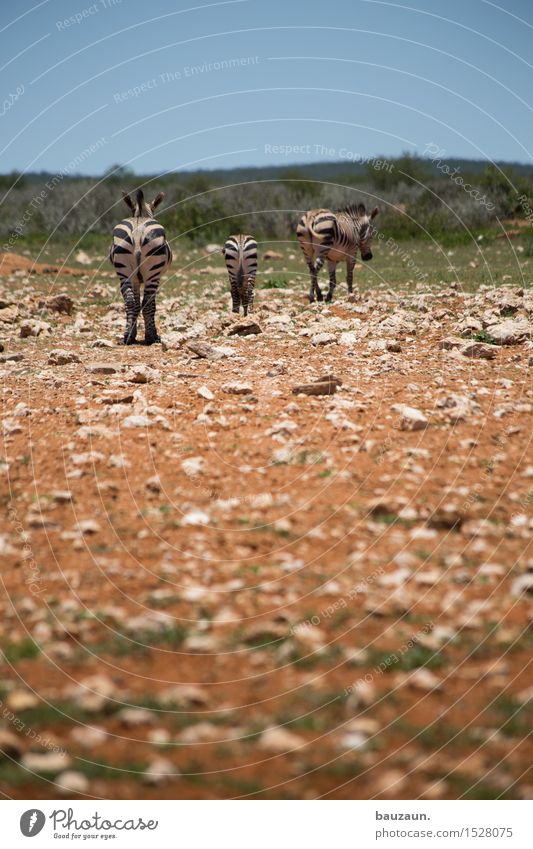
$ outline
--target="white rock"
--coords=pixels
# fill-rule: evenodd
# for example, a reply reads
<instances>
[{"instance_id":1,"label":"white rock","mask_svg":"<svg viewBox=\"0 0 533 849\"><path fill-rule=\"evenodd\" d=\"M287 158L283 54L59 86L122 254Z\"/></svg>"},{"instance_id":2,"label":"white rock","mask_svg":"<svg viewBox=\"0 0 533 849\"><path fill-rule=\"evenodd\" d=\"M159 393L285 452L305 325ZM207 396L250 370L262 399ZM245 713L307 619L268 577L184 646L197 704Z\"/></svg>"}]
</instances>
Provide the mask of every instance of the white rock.
<instances>
[{"instance_id":1,"label":"white rock","mask_svg":"<svg viewBox=\"0 0 533 849\"><path fill-rule=\"evenodd\" d=\"M324 332L315 334L311 339L312 346L322 346L334 343L338 340L333 333Z\"/></svg>"},{"instance_id":2,"label":"white rock","mask_svg":"<svg viewBox=\"0 0 533 849\"><path fill-rule=\"evenodd\" d=\"M305 744L305 739L286 729L279 727L271 727L266 729L260 736L259 743L260 748L268 751L281 753L290 751L299 748Z\"/></svg>"},{"instance_id":3,"label":"white rock","mask_svg":"<svg viewBox=\"0 0 533 849\"><path fill-rule=\"evenodd\" d=\"M150 763L143 775L143 779L147 784L158 785L166 782L174 778L180 777L180 773L177 767L170 760L163 758L155 758Z\"/></svg>"},{"instance_id":4,"label":"white rock","mask_svg":"<svg viewBox=\"0 0 533 849\"><path fill-rule=\"evenodd\" d=\"M197 389L197 393L200 397L210 401L214 399L214 394L208 387L203 385Z\"/></svg>"},{"instance_id":5,"label":"white rock","mask_svg":"<svg viewBox=\"0 0 533 849\"><path fill-rule=\"evenodd\" d=\"M49 353L48 360L48 365L63 365L75 363L80 363L80 358L75 353L60 349L55 349Z\"/></svg>"},{"instance_id":6,"label":"white rock","mask_svg":"<svg viewBox=\"0 0 533 849\"><path fill-rule=\"evenodd\" d=\"M66 752L61 751L57 752L51 751L46 753L36 752L28 752L23 755L21 762L22 766L31 772L36 772L51 773L60 772L70 766L71 759Z\"/></svg>"},{"instance_id":7,"label":"white rock","mask_svg":"<svg viewBox=\"0 0 533 849\"><path fill-rule=\"evenodd\" d=\"M139 414L133 414L124 419L122 423L124 428L136 428L147 427L151 425L151 420L146 416Z\"/></svg>"},{"instance_id":8,"label":"white rock","mask_svg":"<svg viewBox=\"0 0 533 849\"><path fill-rule=\"evenodd\" d=\"M142 384L150 383L160 379L160 373L158 370L154 369L147 365L143 364L138 364L131 367L128 372L127 377L131 383Z\"/></svg>"},{"instance_id":9,"label":"white rock","mask_svg":"<svg viewBox=\"0 0 533 849\"><path fill-rule=\"evenodd\" d=\"M228 394L237 395L245 395L250 394L254 391L250 384L242 382L229 382L222 385L222 391Z\"/></svg>"},{"instance_id":10,"label":"white rock","mask_svg":"<svg viewBox=\"0 0 533 849\"><path fill-rule=\"evenodd\" d=\"M400 419L400 430L415 431L425 429L429 424L427 419L421 411L415 408L402 404L396 404L398 405L393 405L392 410L399 413Z\"/></svg>"},{"instance_id":11,"label":"white rock","mask_svg":"<svg viewBox=\"0 0 533 849\"><path fill-rule=\"evenodd\" d=\"M72 770L68 770L61 773L55 778L55 784L63 791L67 794L83 794L88 792L90 786L87 777L80 772Z\"/></svg>"},{"instance_id":12,"label":"white rock","mask_svg":"<svg viewBox=\"0 0 533 849\"><path fill-rule=\"evenodd\" d=\"M204 511L198 509L187 511L187 513L182 517L181 523L186 526L192 526L205 525L209 524L210 520L209 514Z\"/></svg>"}]
</instances>

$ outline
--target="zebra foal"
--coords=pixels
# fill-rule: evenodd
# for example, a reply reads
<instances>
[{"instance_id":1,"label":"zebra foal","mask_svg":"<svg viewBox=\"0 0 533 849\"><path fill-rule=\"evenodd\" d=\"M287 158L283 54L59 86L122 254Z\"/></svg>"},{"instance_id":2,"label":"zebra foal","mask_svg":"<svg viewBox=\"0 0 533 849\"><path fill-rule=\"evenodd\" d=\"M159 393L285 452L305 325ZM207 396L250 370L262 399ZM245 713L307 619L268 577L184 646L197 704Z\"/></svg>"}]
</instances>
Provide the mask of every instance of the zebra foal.
<instances>
[{"instance_id":1,"label":"zebra foal","mask_svg":"<svg viewBox=\"0 0 533 849\"><path fill-rule=\"evenodd\" d=\"M139 189L134 199L126 192L122 192L124 201L133 215L123 220L114 228L110 259L120 280L120 287L126 310L126 326L124 334L124 344L129 345L135 343L137 332L137 320L142 310L145 328L145 344L149 345L160 341L155 324L156 298L160 277L172 260L172 253L166 238L164 229L154 218L154 211L164 198L164 193L160 191L151 202L145 201L143 191ZM145 287L141 304L141 286Z\"/></svg>"},{"instance_id":2,"label":"zebra foal","mask_svg":"<svg viewBox=\"0 0 533 849\"><path fill-rule=\"evenodd\" d=\"M252 236L239 234L228 237L222 250L229 276L232 301L232 312L239 313L242 304L245 317L253 307L255 279L257 271L257 242Z\"/></svg>"},{"instance_id":3,"label":"zebra foal","mask_svg":"<svg viewBox=\"0 0 533 849\"><path fill-rule=\"evenodd\" d=\"M315 301L315 294L318 301L323 301L323 295L318 283L318 274L326 259L328 263L329 285L326 301L332 300L336 284L336 265L342 261L346 262L348 291L353 292L353 271L356 261L357 251L360 251L362 260L367 261L372 259L372 239L375 231L372 222L380 210L376 207L369 215L363 204L348 206L336 212L328 209L314 209L302 214L297 227L297 237L305 257L311 276L309 296L310 303Z\"/></svg>"}]
</instances>

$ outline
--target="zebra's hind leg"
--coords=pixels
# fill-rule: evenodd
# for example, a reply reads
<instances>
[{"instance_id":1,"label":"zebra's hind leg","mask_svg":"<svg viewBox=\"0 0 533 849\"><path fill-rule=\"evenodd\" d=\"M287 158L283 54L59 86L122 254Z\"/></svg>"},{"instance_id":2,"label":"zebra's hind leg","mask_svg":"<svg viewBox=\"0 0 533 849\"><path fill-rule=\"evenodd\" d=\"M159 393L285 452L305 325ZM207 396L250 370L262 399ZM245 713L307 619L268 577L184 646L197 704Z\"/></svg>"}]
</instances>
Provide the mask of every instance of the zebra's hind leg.
<instances>
[{"instance_id":1,"label":"zebra's hind leg","mask_svg":"<svg viewBox=\"0 0 533 849\"><path fill-rule=\"evenodd\" d=\"M242 301L244 309L244 316L247 316L248 312L252 312L253 308L255 279L252 275L248 280L246 287L244 288Z\"/></svg>"},{"instance_id":2,"label":"zebra's hind leg","mask_svg":"<svg viewBox=\"0 0 533 849\"><path fill-rule=\"evenodd\" d=\"M347 280L348 292L351 294L353 291L353 275L355 263L355 259L347 261Z\"/></svg>"},{"instance_id":3,"label":"zebra's hind leg","mask_svg":"<svg viewBox=\"0 0 533 849\"><path fill-rule=\"evenodd\" d=\"M313 269L314 279L314 288L316 293L316 297L317 301L321 302L324 300L322 291L318 283L318 275L324 263L324 259L319 256L314 263Z\"/></svg>"},{"instance_id":4,"label":"zebra's hind leg","mask_svg":"<svg viewBox=\"0 0 533 849\"><path fill-rule=\"evenodd\" d=\"M123 339L124 345L130 345L135 343L137 334L137 321L140 311L140 296L138 288L133 286L129 279L126 279L121 282L121 293L124 301L126 312L126 326Z\"/></svg>"},{"instance_id":5,"label":"zebra's hind leg","mask_svg":"<svg viewBox=\"0 0 533 849\"><path fill-rule=\"evenodd\" d=\"M156 301L156 297L159 280L146 283L142 304L142 310L145 327L145 345L151 345L160 342L161 340L157 332L155 321Z\"/></svg>"},{"instance_id":6,"label":"zebra's hind leg","mask_svg":"<svg viewBox=\"0 0 533 849\"><path fill-rule=\"evenodd\" d=\"M312 304L315 300L315 293L316 295L316 300L321 301L323 300L322 292L318 284L318 278L317 271L313 262L309 262L308 265L311 277L310 287L309 294L309 300Z\"/></svg>"},{"instance_id":7,"label":"zebra's hind leg","mask_svg":"<svg viewBox=\"0 0 533 849\"><path fill-rule=\"evenodd\" d=\"M239 314L240 308L241 297L238 283L236 279L231 279L231 285L232 311L232 312Z\"/></svg>"},{"instance_id":8,"label":"zebra's hind leg","mask_svg":"<svg viewBox=\"0 0 533 849\"><path fill-rule=\"evenodd\" d=\"M328 292L326 298L326 302L330 302L332 301L336 285L336 262L328 261L329 285Z\"/></svg>"}]
</instances>

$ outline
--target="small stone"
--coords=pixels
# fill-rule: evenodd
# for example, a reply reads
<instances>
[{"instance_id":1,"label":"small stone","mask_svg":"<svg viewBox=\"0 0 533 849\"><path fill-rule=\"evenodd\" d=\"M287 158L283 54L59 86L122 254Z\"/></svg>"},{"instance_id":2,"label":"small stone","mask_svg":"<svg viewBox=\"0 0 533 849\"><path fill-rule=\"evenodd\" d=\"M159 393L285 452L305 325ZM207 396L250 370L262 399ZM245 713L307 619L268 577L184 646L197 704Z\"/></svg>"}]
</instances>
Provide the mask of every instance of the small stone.
<instances>
[{"instance_id":1,"label":"small stone","mask_svg":"<svg viewBox=\"0 0 533 849\"><path fill-rule=\"evenodd\" d=\"M97 521L93 519L86 519L78 522L77 528L82 534L87 535L98 533L101 529L101 528Z\"/></svg>"},{"instance_id":2,"label":"small stone","mask_svg":"<svg viewBox=\"0 0 533 849\"><path fill-rule=\"evenodd\" d=\"M153 382L160 379L160 373L158 370L154 369L147 365L143 364L139 364L133 366L129 371L127 377L131 383L142 384Z\"/></svg>"},{"instance_id":3,"label":"small stone","mask_svg":"<svg viewBox=\"0 0 533 849\"><path fill-rule=\"evenodd\" d=\"M189 342L186 346L189 351L199 357L207 359L210 361L217 361L229 355L233 354L233 350L228 354L224 348L217 348L206 343L200 342Z\"/></svg>"},{"instance_id":4,"label":"small stone","mask_svg":"<svg viewBox=\"0 0 533 849\"><path fill-rule=\"evenodd\" d=\"M151 493L155 494L159 494L161 492L162 488L160 479L158 475L155 475L145 481L145 488Z\"/></svg>"},{"instance_id":5,"label":"small stone","mask_svg":"<svg viewBox=\"0 0 533 849\"><path fill-rule=\"evenodd\" d=\"M399 425L400 430L409 431L416 431L425 429L429 423L427 419L421 411L415 408L402 404L397 404L392 407L392 411L399 413L400 419Z\"/></svg>"},{"instance_id":6,"label":"small stone","mask_svg":"<svg viewBox=\"0 0 533 849\"><path fill-rule=\"evenodd\" d=\"M218 244L214 243L211 243L206 245L204 249L205 253L210 254L212 254L217 253L222 251L222 246Z\"/></svg>"},{"instance_id":7,"label":"small stone","mask_svg":"<svg viewBox=\"0 0 533 849\"><path fill-rule=\"evenodd\" d=\"M90 265L92 261L89 255L83 250L79 250L74 257L75 261L83 265Z\"/></svg>"},{"instance_id":8,"label":"small stone","mask_svg":"<svg viewBox=\"0 0 533 849\"><path fill-rule=\"evenodd\" d=\"M315 334L311 339L312 346L322 346L334 343L338 340L335 335L331 333L325 332Z\"/></svg>"},{"instance_id":9,"label":"small stone","mask_svg":"<svg viewBox=\"0 0 533 849\"><path fill-rule=\"evenodd\" d=\"M163 758L156 758L151 761L143 775L143 780L148 784L155 786L176 778L180 778L180 773L178 769L170 760Z\"/></svg>"},{"instance_id":10,"label":"small stone","mask_svg":"<svg viewBox=\"0 0 533 849\"><path fill-rule=\"evenodd\" d=\"M222 391L227 394L236 395L245 395L252 394L253 390L252 386L248 383L234 382L229 382L222 385Z\"/></svg>"},{"instance_id":11,"label":"small stone","mask_svg":"<svg viewBox=\"0 0 533 849\"><path fill-rule=\"evenodd\" d=\"M407 778L404 773L397 769L390 769L380 774L376 779L375 790L377 794L383 795L387 798L394 796L404 788L407 782Z\"/></svg>"},{"instance_id":12,"label":"small stone","mask_svg":"<svg viewBox=\"0 0 533 849\"><path fill-rule=\"evenodd\" d=\"M211 521L209 514L202 510L198 509L194 509L187 512L182 518L182 524L186 526L196 526L207 525Z\"/></svg>"},{"instance_id":13,"label":"small stone","mask_svg":"<svg viewBox=\"0 0 533 849\"><path fill-rule=\"evenodd\" d=\"M68 490L54 490L52 493L53 500L57 503L69 503L73 501L74 497L72 493Z\"/></svg>"},{"instance_id":14,"label":"small stone","mask_svg":"<svg viewBox=\"0 0 533 849\"><path fill-rule=\"evenodd\" d=\"M59 294L51 297L46 300L46 307L51 311L69 315L72 314L74 307L74 302L71 297L64 293Z\"/></svg>"},{"instance_id":15,"label":"small stone","mask_svg":"<svg viewBox=\"0 0 533 849\"><path fill-rule=\"evenodd\" d=\"M206 400L210 401L214 400L214 395L212 391L206 386L200 386L197 390L197 395Z\"/></svg>"},{"instance_id":16,"label":"small stone","mask_svg":"<svg viewBox=\"0 0 533 849\"><path fill-rule=\"evenodd\" d=\"M256 335L262 333L262 330L260 326L257 322L250 319L244 319L232 325L228 331L228 336L236 335L241 336Z\"/></svg>"},{"instance_id":17,"label":"small stone","mask_svg":"<svg viewBox=\"0 0 533 849\"><path fill-rule=\"evenodd\" d=\"M63 365L75 363L80 363L80 358L75 354L62 349L57 349L50 352L48 359L48 365Z\"/></svg>"},{"instance_id":18,"label":"small stone","mask_svg":"<svg viewBox=\"0 0 533 849\"><path fill-rule=\"evenodd\" d=\"M178 735L178 740L183 743L190 744L213 742L221 739L222 732L221 729L212 723L206 722L200 722L185 729Z\"/></svg>"},{"instance_id":19,"label":"small stone","mask_svg":"<svg viewBox=\"0 0 533 849\"><path fill-rule=\"evenodd\" d=\"M273 250L267 250L263 255L263 259L267 261L274 260L281 260L284 258L282 253L277 252Z\"/></svg>"},{"instance_id":20,"label":"small stone","mask_svg":"<svg viewBox=\"0 0 533 849\"><path fill-rule=\"evenodd\" d=\"M292 390L293 394L303 394L313 396L326 395L330 395L334 394L339 386L342 385L342 381L333 375L324 375L316 381L310 384L301 384L294 386Z\"/></svg>"},{"instance_id":21,"label":"small stone","mask_svg":"<svg viewBox=\"0 0 533 849\"><path fill-rule=\"evenodd\" d=\"M84 747L89 748L104 744L108 737L108 734L101 728L89 726L81 726L73 729L70 735L73 741Z\"/></svg>"},{"instance_id":22,"label":"small stone","mask_svg":"<svg viewBox=\"0 0 533 849\"><path fill-rule=\"evenodd\" d=\"M386 350L392 353L400 353L402 349L400 343L396 341L392 340L386 342Z\"/></svg>"},{"instance_id":23,"label":"small stone","mask_svg":"<svg viewBox=\"0 0 533 849\"><path fill-rule=\"evenodd\" d=\"M124 419L122 423L125 428L138 428L149 427L151 423L150 419L146 416L138 414L133 414Z\"/></svg>"},{"instance_id":24,"label":"small stone","mask_svg":"<svg viewBox=\"0 0 533 849\"><path fill-rule=\"evenodd\" d=\"M109 340L100 338L93 341L90 346L92 348L100 348L111 349L115 347L113 343Z\"/></svg>"},{"instance_id":25,"label":"small stone","mask_svg":"<svg viewBox=\"0 0 533 849\"><path fill-rule=\"evenodd\" d=\"M56 752L51 751L46 753L36 752L29 752L23 755L21 762L22 766L31 772L42 773L58 773L70 766L71 760L67 753L62 751Z\"/></svg>"},{"instance_id":26,"label":"small stone","mask_svg":"<svg viewBox=\"0 0 533 849\"><path fill-rule=\"evenodd\" d=\"M515 579L512 584L511 589L512 594L516 596L525 595L533 595L533 573L529 573L522 575Z\"/></svg>"},{"instance_id":27,"label":"small stone","mask_svg":"<svg viewBox=\"0 0 533 849\"><path fill-rule=\"evenodd\" d=\"M480 342L470 342L460 349L460 351L463 356L474 358L478 358L490 360L495 358L497 354L495 346Z\"/></svg>"},{"instance_id":28,"label":"small stone","mask_svg":"<svg viewBox=\"0 0 533 849\"><path fill-rule=\"evenodd\" d=\"M284 753L299 748L305 744L305 739L290 731L280 727L271 727L266 729L261 735L259 741L260 748L269 751L277 753Z\"/></svg>"},{"instance_id":29,"label":"small stone","mask_svg":"<svg viewBox=\"0 0 533 849\"><path fill-rule=\"evenodd\" d=\"M73 794L84 794L88 792L89 788L89 781L86 776L79 772L72 770L68 770L55 777L55 784L68 795Z\"/></svg>"},{"instance_id":30,"label":"small stone","mask_svg":"<svg viewBox=\"0 0 533 849\"><path fill-rule=\"evenodd\" d=\"M439 341L438 346L441 350L448 350L461 349L464 345L464 340L460 338L452 337L448 337Z\"/></svg>"},{"instance_id":31,"label":"small stone","mask_svg":"<svg viewBox=\"0 0 533 849\"><path fill-rule=\"evenodd\" d=\"M115 715L121 724L127 727L134 727L145 724L152 724L155 719L155 715L150 711L143 708L123 708Z\"/></svg>"},{"instance_id":32,"label":"small stone","mask_svg":"<svg viewBox=\"0 0 533 849\"><path fill-rule=\"evenodd\" d=\"M44 333L52 333L52 327L47 323L42 321L31 319L22 321L19 327L20 338L37 337Z\"/></svg>"},{"instance_id":33,"label":"small stone","mask_svg":"<svg viewBox=\"0 0 533 849\"><path fill-rule=\"evenodd\" d=\"M442 681L428 669L424 668L418 668L408 674L405 679L408 686L427 692L442 689Z\"/></svg>"},{"instance_id":34,"label":"small stone","mask_svg":"<svg viewBox=\"0 0 533 849\"><path fill-rule=\"evenodd\" d=\"M40 703L40 700L33 691L20 689L11 691L6 700L7 707L16 713L37 707Z\"/></svg>"},{"instance_id":35,"label":"small stone","mask_svg":"<svg viewBox=\"0 0 533 849\"><path fill-rule=\"evenodd\" d=\"M24 354L16 352L18 353L4 354L0 355L0 363L14 362L18 362L24 360Z\"/></svg>"},{"instance_id":36,"label":"small stone","mask_svg":"<svg viewBox=\"0 0 533 849\"><path fill-rule=\"evenodd\" d=\"M492 325L487 326L487 332L492 338L497 345L515 345L525 341L527 339L531 338L532 334L532 327L526 319L520 319L516 320L511 319Z\"/></svg>"},{"instance_id":37,"label":"small stone","mask_svg":"<svg viewBox=\"0 0 533 849\"><path fill-rule=\"evenodd\" d=\"M186 474L191 477L194 477L202 473L203 469L205 465L205 460L201 457L189 457L182 461L181 465L185 473Z\"/></svg>"},{"instance_id":38,"label":"small stone","mask_svg":"<svg viewBox=\"0 0 533 849\"><path fill-rule=\"evenodd\" d=\"M179 707L188 709L193 708L202 708L207 705L208 699L205 691L196 685L178 684L167 688L158 694L159 701L164 705L175 705Z\"/></svg>"},{"instance_id":39,"label":"small stone","mask_svg":"<svg viewBox=\"0 0 533 849\"><path fill-rule=\"evenodd\" d=\"M360 731L350 731L341 735L338 741L338 747L342 749L356 750L363 749L368 743L368 735Z\"/></svg>"},{"instance_id":40,"label":"small stone","mask_svg":"<svg viewBox=\"0 0 533 849\"><path fill-rule=\"evenodd\" d=\"M100 374L107 375L116 374L121 371L121 365L112 363L100 362L102 363L97 363L91 364L86 367L89 372L93 374Z\"/></svg>"}]
</instances>

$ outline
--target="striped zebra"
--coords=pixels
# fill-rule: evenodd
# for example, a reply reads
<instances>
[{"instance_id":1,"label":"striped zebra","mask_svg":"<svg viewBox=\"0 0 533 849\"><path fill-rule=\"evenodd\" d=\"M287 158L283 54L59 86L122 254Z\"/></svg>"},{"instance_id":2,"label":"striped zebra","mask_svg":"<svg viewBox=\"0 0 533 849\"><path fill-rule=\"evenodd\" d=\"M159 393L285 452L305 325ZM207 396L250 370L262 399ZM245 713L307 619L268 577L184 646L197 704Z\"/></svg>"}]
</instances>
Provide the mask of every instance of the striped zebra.
<instances>
[{"instance_id":1,"label":"striped zebra","mask_svg":"<svg viewBox=\"0 0 533 849\"><path fill-rule=\"evenodd\" d=\"M123 220L114 228L110 259L120 279L120 287L126 310L126 327L124 335L124 344L129 345L135 343L137 332L137 320L142 309L145 328L145 344L149 345L160 341L155 325L156 297L160 277L172 260L172 253L165 236L165 230L153 217L154 211L164 198L164 193L160 192L151 202L145 201L143 193L139 188L133 200L127 192L122 192L124 201L131 211L132 216ZM140 294L142 284L144 287L142 305Z\"/></svg>"},{"instance_id":2,"label":"striped zebra","mask_svg":"<svg viewBox=\"0 0 533 849\"><path fill-rule=\"evenodd\" d=\"M326 209L313 209L303 214L298 224L297 235L311 275L309 297L310 303L315 301L315 293L318 301L323 301L323 295L318 283L318 274L326 259L328 263L329 279L329 288L326 298L327 303L332 300L336 284L336 265L342 261L346 261L348 292L353 292L353 272L358 248L364 261L372 259L371 243L375 230L371 223L379 211L377 207L368 215L363 204L348 206L336 212Z\"/></svg>"},{"instance_id":3,"label":"striped zebra","mask_svg":"<svg viewBox=\"0 0 533 849\"><path fill-rule=\"evenodd\" d=\"M252 310L253 306L255 279L257 271L257 242L251 235L230 235L222 249L230 281L232 304L232 311L238 314L242 303L245 317Z\"/></svg>"}]
</instances>

